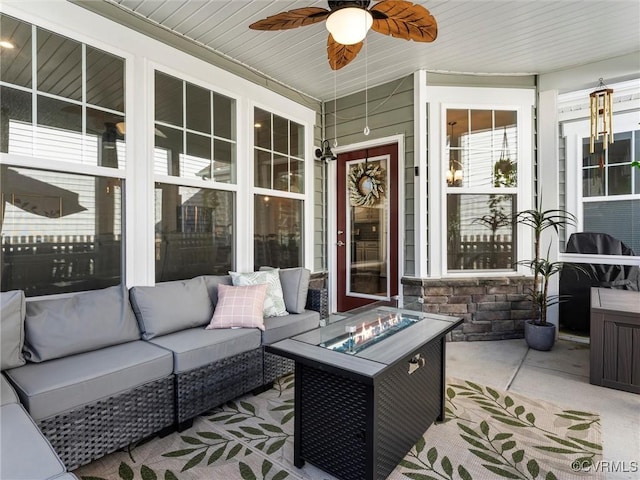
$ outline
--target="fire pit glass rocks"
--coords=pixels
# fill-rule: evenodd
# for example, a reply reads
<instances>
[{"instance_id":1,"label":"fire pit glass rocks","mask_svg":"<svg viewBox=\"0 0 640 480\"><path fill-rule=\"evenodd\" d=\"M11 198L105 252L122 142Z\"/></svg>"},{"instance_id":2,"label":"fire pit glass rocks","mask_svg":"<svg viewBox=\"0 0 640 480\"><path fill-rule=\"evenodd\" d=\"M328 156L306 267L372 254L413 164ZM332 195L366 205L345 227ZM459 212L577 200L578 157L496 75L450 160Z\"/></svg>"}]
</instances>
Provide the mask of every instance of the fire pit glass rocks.
<instances>
[{"instance_id":1,"label":"fire pit glass rocks","mask_svg":"<svg viewBox=\"0 0 640 480\"><path fill-rule=\"evenodd\" d=\"M333 338L326 339L320 346L336 351L353 355L414 324L419 321L421 317L404 313L395 313L379 312L376 319L355 324L348 322L345 326L345 334L340 334Z\"/></svg>"}]
</instances>

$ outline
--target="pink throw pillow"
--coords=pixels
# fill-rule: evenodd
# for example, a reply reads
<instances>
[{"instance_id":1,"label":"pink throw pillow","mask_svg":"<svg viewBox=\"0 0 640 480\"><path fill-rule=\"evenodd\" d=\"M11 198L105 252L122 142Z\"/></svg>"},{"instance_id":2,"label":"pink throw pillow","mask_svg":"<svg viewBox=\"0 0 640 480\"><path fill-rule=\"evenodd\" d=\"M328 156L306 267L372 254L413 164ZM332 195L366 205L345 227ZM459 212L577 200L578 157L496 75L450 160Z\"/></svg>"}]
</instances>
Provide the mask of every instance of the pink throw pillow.
<instances>
[{"instance_id":1,"label":"pink throw pillow","mask_svg":"<svg viewBox=\"0 0 640 480\"><path fill-rule=\"evenodd\" d=\"M227 328L258 328L265 331L263 315L264 305L268 284L259 284L247 286L234 286L218 284L218 301L212 318L206 329Z\"/></svg>"}]
</instances>

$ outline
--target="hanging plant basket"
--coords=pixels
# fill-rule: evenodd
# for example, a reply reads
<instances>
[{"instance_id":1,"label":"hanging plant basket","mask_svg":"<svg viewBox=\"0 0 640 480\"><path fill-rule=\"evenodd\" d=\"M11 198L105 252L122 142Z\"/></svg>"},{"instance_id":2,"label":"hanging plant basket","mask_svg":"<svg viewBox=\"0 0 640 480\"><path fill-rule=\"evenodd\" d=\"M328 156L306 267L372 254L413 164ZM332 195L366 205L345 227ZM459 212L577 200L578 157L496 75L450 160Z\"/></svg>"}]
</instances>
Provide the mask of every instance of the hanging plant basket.
<instances>
[{"instance_id":1,"label":"hanging plant basket","mask_svg":"<svg viewBox=\"0 0 640 480\"><path fill-rule=\"evenodd\" d=\"M385 170L381 168L379 163L368 163L366 162L357 164L350 169L348 180L349 193L351 206L361 206L370 207L375 205L380 202L384 195L385 177Z\"/></svg>"}]
</instances>

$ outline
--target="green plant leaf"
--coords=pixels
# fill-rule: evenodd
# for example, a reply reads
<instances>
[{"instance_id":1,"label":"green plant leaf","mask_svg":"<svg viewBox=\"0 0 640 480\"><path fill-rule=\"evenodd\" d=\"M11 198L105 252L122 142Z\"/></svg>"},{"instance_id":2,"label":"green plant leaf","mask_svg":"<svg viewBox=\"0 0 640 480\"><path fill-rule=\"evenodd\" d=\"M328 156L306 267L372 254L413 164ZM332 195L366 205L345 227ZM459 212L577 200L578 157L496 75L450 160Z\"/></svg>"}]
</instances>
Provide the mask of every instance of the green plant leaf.
<instances>
[{"instance_id":1,"label":"green plant leaf","mask_svg":"<svg viewBox=\"0 0 640 480\"><path fill-rule=\"evenodd\" d=\"M184 472L192 468L200 463L204 458L206 454L206 451L203 451L193 457L185 464L181 470L183 472Z\"/></svg>"},{"instance_id":2,"label":"green plant leaf","mask_svg":"<svg viewBox=\"0 0 640 480\"><path fill-rule=\"evenodd\" d=\"M440 480L442 479L425 474L413 472L404 473L405 476L413 480Z\"/></svg>"},{"instance_id":3,"label":"green plant leaf","mask_svg":"<svg viewBox=\"0 0 640 480\"><path fill-rule=\"evenodd\" d=\"M578 451L567 449L560 448L556 447L542 446L534 446L536 449L555 453L566 454L577 454L582 452Z\"/></svg>"},{"instance_id":4,"label":"green plant leaf","mask_svg":"<svg viewBox=\"0 0 640 480\"><path fill-rule=\"evenodd\" d=\"M235 430L230 430L227 432L237 437L238 438L243 438L245 437L243 433Z\"/></svg>"},{"instance_id":5,"label":"green plant leaf","mask_svg":"<svg viewBox=\"0 0 640 480\"><path fill-rule=\"evenodd\" d=\"M210 456L208 460L207 465L210 465L219 459L223 454L226 449L227 445L224 446L215 450Z\"/></svg>"},{"instance_id":6,"label":"green plant leaf","mask_svg":"<svg viewBox=\"0 0 640 480\"><path fill-rule=\"evenodd\" d=\"M516 442L514 441L508 441L504 443L503 442L502 449L503 452L515 448L516 444Z\"/></svg>"},{"instance_id":7,"label":"green plant leaf","mask_svg":"<svg viewBox=\"0 0 640 480\"><path fill-rule=\"evenodd\" d=\"M262 430L254 427L246 426L241 426L240 429L244 432L251 435L262 436L266 435L265 434Z\"/></svg>"},{"instance_id":8,"label":"green plant leaf","mask_svg":"<svg viewBox=\"0 0 640 480\"><path fill-rule=\"evenodd\" d=\"M294 415L294 411L291 411L291 412L283 416L281 423L283 425L290 421L293 417Z\"/></svg>"},{"instance_id":9,"label":"green plant leaf","mask_svg":"<svg viewBox=\"0 0 640 480\"><path fill-rule=\"evenodd\" d=\"M495 390L489 387L486 387L486 391L495 399L497 400L499 397L500 396L498 392Z\"/></svg>"},{"instance_id":10,"label":"green plant leaf","mask_svg":"<svg viewBox=\"0 0 640 480\"><path fill-rule=\"evenodd\" d=\"M206 432L196 432L196 434L204 438L214 440L224 440L225 438L221 435L217 433L213 432L208 432L204 431Z\"/></svg>"},{"instance_id":11,"label":"green plant leaf","mask_svg":"<svg viewBox=\"0 0 640 480\"><path fill-rule=\"evenodd\" d=\"M262 464L262 468L261 471L263 478L267 476L268 473L271 469L273 465L272 463L266 460L264 460Z\"/></svg>"},{"instance_id":12,"label":"green plant leaf","mask_svg":"<svg viewBox=\"0 0 640 480\"><path fill-rule=\"evenodd\" d=\"M525 412L525 408L523 406L519 405L514 410L515 414L518 416Z\"/></svg>"},{"instance_id":13,"label":"green plant leaf","mask_svg":"<svg viewBox=\"0 0 640 480\"><path fill-rule=\"evenodd\" d=\"M277 433L284 433L284 431L279 427L275 425L263 423L258 424L265 430L270 432Z\"/></svg>"},{"instance_id":14,"label":"green plant leaf","mask_svg":"<svg viewBox=\"0 0 640 480\"><path fill-rule=\"evenodd\" d=\"M465 382L472 388L478 392L483 393L483 389L478 385L472 382L468 381Z\"/></svg>"},{"instance_id":15,"label":"green plant leaf","mask_svg":"<svg viewBox=\"0 0 640 480\"><path fill-rule=\"evenodd\" d=\"M545 477L545 480L558 480L556 476L553 472L549 471Z\"/></svg>"},{"instance_id":16,"label":"green plant leaf","mask_svg":"<svg viewBox=\"0 0 640 480\"><path fill-rule=\"evenodd\" d=\"M495 458L492 454L477 450L473 449L469 449L469 451L483 460L488 461L492 463L501 465L503 462L499 459Z\"/></svg>"},{"instance_id":17,"label":"green plant leaf","mask_svg":"<svg viewBox=\"0 0 640 480\"><path fill-rule=\"evenodd\" d=\"M590 428L591 424L592 423L584 423L580 424L574 425L568 428L570 430L586 430Z\"/></svg>"},{"instance_id":18,"label":"green plant leaf","mask_svg":"<svg viewBox=\"0 0 640 480\"><path fill-rule=\"evenodd\" d=\"M531 459L527 464L527 469L533 478L537 478L539 474L540 470L539 466L536 460L535 459Z\"/></svg>"},{"instance_id":19,"label":"green plant leaf","mask_svg":"<svg viewBox=\"0 0 640 480\"><path fill-rule=\"evenodd\" d=\"M203 445L204 443L203 441L197 438L193 437L186 436L182 436L181 438L185 443L193 445Z\"/></svg>"},{"instance_id":20,"label":"green plant leaf","mask_svg":"<svg viewBox=\"0 0 640 480\"><path fill-rule=\"evenodd\" d=\"M486 446L477 440L473 438L469 437L465 435L460 435L463 439L472 445L478 448L485 450L489 450Z\"/></svg>"},{"instance_id":21,"label":"green plant leaf","mask_svg":"<svg viewBox=\"0 0 640 480\"><path fill-rule=\"evenodd\" d=\"M536 419L534 414L532 413L527 413L525 417L531 424L535 424Z\"/></svg>"},{"instance_id":22,"label":"green plant leaf","mask_svg":"<svg viewBox=\"0 0 640 480\"><path fill-rule=\"evenodd\" d=\"M161 456L168 457L179 457L187 455L193 452L199 450L195 448L190 448L188 449L184 449L166 453Z\"/></svg>"},{"instance_id":23,"label":"green plant leaf","mask_svg":"<svg viewBox=\"0 0 640 480\"><path fill-rule=\"evenodd\" d=\"M493 439L494 440L500 441L503 440L510 438L514 435L510 433L500 433L496 435L495 435Z\"/></svg>"},{"instance_id":24,"label":"green plant leaf","mask_svg":"<svg viewBox=\"0 0 640 480\"><path fill-rule=\"evenodd\" d=\"M255 415L256 414L255 407L251 404L247 402L240 401L240 405L247 411L248 411L253 415Z\"/></svg>"},{"instance_id":25,"label":"green plant leaf","mask_svg":"<svg viewBox=\"0 0 640 480\"><path fill-rule=\"evenodd\" d=\"M569 436L570 439L576 442L589 448L591 448L597 450L602 450L602 445L586 441L586 440L581 439L574 437Z\"/></svg>"},{"instance_id":26,"label":"green plant leaf","mask_svg":"<svg viewBox=\"0 0 640 480\"><path fill-rule=\"evenodd\" d=\"M584 417L598 417L598 414L596 414L588 412L573 410L565 410L562 412L574 415L578 415Z\"/></svg>"},{"instance_id":27,"label":"green plant leaf","mask_svg":"<svg viewBox=\"0 0 640 480\"><path fill-rule=\"evenodd\" d=\"M458 473L461 478L461 480L473 480L473 479L469 472L461 465L459 465L458 468Z\"/></svg>"},{"instance_id":28,"label":"green plant leaf","mask_svg":"<svg viewBox=\"0 0 640 480\"><path fill-rule=\"evenodd\" d=\"M446 391L448 398L451 399L455 398L456 394L454 389L450 387L446 389Z\"/></svg>"},{"instance_id":29,"label":"green plant leaf","mask_svg":"<svg viewBox=\"0 0 640 480\"><path fill-rule=\"evenodd\" d=\"M487 422L483 420L480 425L481 430L484 435L487 436L488 436L489 430L489 426Z\"/></svg>"},{"instance_id":30,"label":"green plant leaf","mask_svg":"<svg viewBox=\"0 0 640 480\"><path fill-rule=\"evenodd\" d=\"M228 460L234 457L239 453L242 448L242 445L240 444L236 444L238 445L233 446L229 451L226 458Z\"/></svg>"},{"instance_id":31,"label":"green plant leaf","mask_svg":"<svg viewBox=\"0 0 640 480\"><path fill-rule=\"evenodd\" d=\"M562 438L547 434L545 437L549 438L549 439L567 447L579 449L581 448L581 445L579 444Z\"/></svg>"},{"instance_id":32,"label":"green plant leaf","mask_svg":"<svg viewBox=\"0 0 640 480\"><path fill-rule=\"evenodd\" d=\"M492 472L502 477L512 479L518 479L521 477L509 471L499 467L493 465L489 465L483 464L481 465L486 468Z\"/></svg>"},{"instance_id":33,"label":"green plant leaf","mask_svg":"<svg viewBox=\"0 0 640 480\"><path fill-rule=\"evenodd\" d=\"M421 465L419 465L410 461L406 460L403 459L400 463L400 465L406 468L412 469L415 470L422 470L425 468Z\"/></svg>"},{"instance_id":34,"label":"green plant leaf","mask_svg":"<svg viewBox=\"0 0 640 480\"><path fill-rule=\"evenodd\" d=\"M504 401L506 407L508 408L514 405L514 402L510 396L505 396Z\"/></svg>"},{"instance_id":35,"label":"green plant leaf","mask_svg":"<svg viewBox=\"0 0 640 480\"><path fill-rule=\"evenodd\" d=\"M164 480L179 480L177 476L170 470L167 470L165 471Z\"/></svg>"},{"instance_id":36,"label":"green plant leaf","mask_svg":"<svg viewBox=\"0 0 640 480\"><path fill-rule=\"evenodd\" d=\"M232 417L234 415L232 414L227 414L219 415L215 414L214 416L210 417L210 420L213 421L221 421L226 420Z\"/></svg>"},{"instance_id":37,"label":"green plant leaf","mask_svg":"<svg viewBox=\"0 0 640 480\"><path fill-rule=\"evenodd\" d=\"M567 419L574 420L579 420L584 421L584 418L579 416L564 414L556 414L556 416Z\"/></svg>"},{"instance_id":38,"label":"green plant leaf","mask_svg":"<svg viewBox=\"0 0 640 480\"><path fill-rule=\"evenodd\" d=\"M292 409L293 407L294 406L286 405L282 405L269 410L272 411L288 411Z\"/></svg>"},{"instance_id":39,"label":"green plant leaf","mask_svg":"<svg viewBox=\"0 0 640 480\"><path fill-rule=\"evenodd\" d=\"M126 480L133 480L134 476L134 473L130 466L123 462L121 462L119 466L119 468L118 473L121 479Z\"/></svg>"},{"instance_id":40,"label":"green plant leaf","mask_svg":"<svg viewBox=\"0 0 640 480\"><path fill-rule=\"evenodd\" d=\"M239 463L239 469L241 476L243 480L257 480L256 476L250 467L245 463L241 461Z\"/></svg>"},{"instance_id":41,"label":"green plant leaf","mask_svg":"<svg viewBox=\"0 0 640 480\"><path fill-rule=\"evenodd\" d=\"M493 418L503 423L511 426L522 427L529 427L531 426L520 421L508 418L506 418L494 416Z\"/></svg>"},{"instance_id":42,"label":"green plant leaf","mask_svg":"<svg viewBox=\"0 0 640 480\"><path fill-rule=\"evenodd\" d=\"M267 454L271 454L282 448L286 441L287 440L283 439L277 441L273 443L267 448L266 452Z\"/></svg>"},{"instance_id":43,"label":"green plant leaf","mask_svg":"<svg viewBox=\"0 0 640 480\"><path fill-rule=\"evenodd\" d=\"M282 470L278 472L273 476L272 480L283 480L289 476L289 473L283 470Z\"/></svg>"},{"instance_id":44,"label":"green plant leaf","mask_svg":"<svg viewBox=\"0 0 640 480\"><path fill-rule=\"evenodd\" d=\"M453 472L453 468L451 463L448 457L446 456L444 457L443 457L441 461L441 465L443 469L448 476L451 477Z\"/></svg>"},{"instance_id":45,"label":"green plant leaf","mask_svg":"<svg viewBox=\"0 0 640 480\"><path fill-rule=\"evenodd\" d=\"M482 409L490 413L494 416L496 416L505 417L506 415L503 411L496 409L497 408L483 406Z\"/></svg>"},{"instance_id":46,"label":"green plant leaf","mask_svg":"<svg viewBox=\"0 0 640 480\"><path fill-rule=\"evenodd\" d=\"M438 453L436 447L433 447L428 450L427 455L427 460L429 464L429 465L433 466L436 461L438 457Z\"/></svg>"},{"instance_id":47,"label":"green plant leaf","mask_svg":"<svg viewBox=\"0 0 640 480\"><path fill-rule=\"evenodd\" d=\"M524 459L524 455L525 451L522 449L520 450L518 450L512 453L512 458L515 463L519 463Z\"/></svg>"},{"instance_id":48,"label":"green plant leaf","mask_svg":"<svg viewBox=\"0 0 640 480\"><path fill-rule=\"evenodd\" d=\"M458 427L468 434L475 437L482 440L482 436L469 427L461 423L457 423Z\"/></svg>"},{"instance_id":49,"label":"green plant leaf","mask_svg":"<svg viewBox=\"0 0 640 480\"><path fill-rule=\"evenodd\" d=\"M234 417L236 418L231 418L231 419L225 422L225 424L232 424L239 423L245 421L245 418L241 417Z\"/></svg>"},{"instance_id":50,"label":"green plant leaf","mask_svg":"<svg viewBox=\"0 0 640 480\"><path fill-rule=\"evenodd\" d=\"M426 443L424 439L425 438L421 436L418 440L415 445L417 455L418 454L419 454L424 450Z\"/></svg>"},{"instance_id":51,"label":"green plant leaf","mask_svg":"<svg viewBox=\"0 0 640 480\"><path fill-rule=\"evenodd\" d=\"M150 468L147 466L143 464L141 467L141 474L142 480L157 480L157 476L155 472Z\"/></svg>"}]
</instances>

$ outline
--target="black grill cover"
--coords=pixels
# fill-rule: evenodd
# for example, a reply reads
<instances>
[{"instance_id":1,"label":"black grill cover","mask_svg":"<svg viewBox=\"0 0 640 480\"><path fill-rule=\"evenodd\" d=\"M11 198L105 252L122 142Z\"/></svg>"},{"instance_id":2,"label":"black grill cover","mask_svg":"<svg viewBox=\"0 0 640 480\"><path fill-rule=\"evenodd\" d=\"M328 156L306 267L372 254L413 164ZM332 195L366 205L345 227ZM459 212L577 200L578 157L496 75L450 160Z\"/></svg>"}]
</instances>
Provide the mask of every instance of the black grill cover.
<instances>
[{"instance_id":1,"label":"black grill cover","mask_svg":"<svg viewBox=\"0 0 640 480\"><path fill-rule=\"evenodd\" d=\"M583 333L589 333L590 317L590 287L597 287L613 288L640 291L640 270L639 266L595 264L579 264L589 272L590 276L569 266L563 268L560 274L559 288L562 301L559 307L559 319L561 327ZM609 234L589 232L573 233L567 242L566 253L596 254L609 255L635 255L634 251L619 240Z\"/></svg>"}]
</instances>

